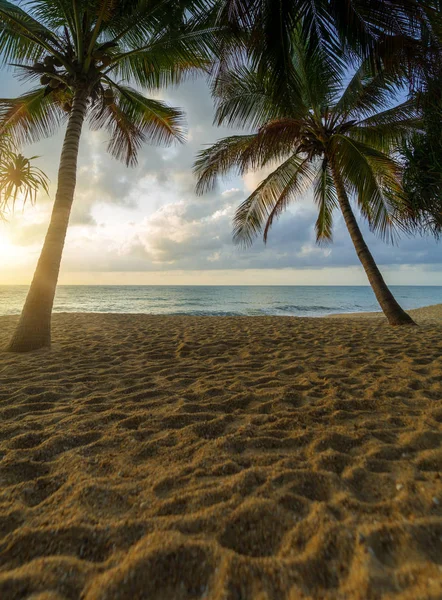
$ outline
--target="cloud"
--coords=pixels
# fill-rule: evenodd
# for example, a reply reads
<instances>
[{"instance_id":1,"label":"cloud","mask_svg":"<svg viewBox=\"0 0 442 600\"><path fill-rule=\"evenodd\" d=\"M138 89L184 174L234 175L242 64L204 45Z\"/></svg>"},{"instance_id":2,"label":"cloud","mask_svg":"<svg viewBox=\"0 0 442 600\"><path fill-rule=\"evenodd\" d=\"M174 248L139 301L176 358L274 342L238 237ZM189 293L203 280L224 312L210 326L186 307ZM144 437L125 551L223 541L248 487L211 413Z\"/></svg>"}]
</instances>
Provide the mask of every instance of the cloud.
<instances>
[{"instance_id":1,"label":"cloud","mask_svg":"<svg viewBox=\"0 0 442 600\"><path fill-rule=\"evenodd\" d=\"M234 246L232 240L232 218L236 208L267 174L269 170L248 174L243 178L232 176L221 182L209 193L201 197L195 196L195 179L192 172L193 163L198 152L221 137L237 133L233 130L212 127L213 107L206 83L201 78L174 89L161 94L168 103L184 108L187 114L188 130L188 143L167 148L147 146L141 148L138 167L129 169L106 154L107 132L90 132L85 124L79 157L77 187L62 267L65 272L212 272L272 272L276 270L299 269L304 270L349 269L349 273L360 265L343 221L336 213L333 245L324 247L316 246L314 228L316 209L310 193L292 206L273 227L266 247L259 238L252 247L246 250ZM63 130L53 138L42 142L27 152L41 155L39 162L51 177L51 199L40 194L37 207L16 215L2 230L17 247L29 248L28 273L32 271L37 250L43 240L55 192ZM414 271L420 265L427 265L427 271L438 273L441 269L440 248L434 241L423 238L403 238L398 246L388 246L371 234L366 225L362 224L363 234L379 265L391 265L397 269L409 269L411 284Z\"/></svg>"}]
</instances>

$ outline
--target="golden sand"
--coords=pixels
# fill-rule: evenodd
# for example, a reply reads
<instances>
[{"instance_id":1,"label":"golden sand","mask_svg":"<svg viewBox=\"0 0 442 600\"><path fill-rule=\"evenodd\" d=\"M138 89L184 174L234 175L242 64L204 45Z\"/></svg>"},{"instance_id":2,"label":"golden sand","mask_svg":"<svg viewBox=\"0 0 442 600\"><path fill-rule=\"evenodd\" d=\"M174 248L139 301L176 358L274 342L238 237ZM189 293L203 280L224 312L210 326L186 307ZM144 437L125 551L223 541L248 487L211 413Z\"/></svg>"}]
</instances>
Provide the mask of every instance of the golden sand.
<instances>
[{"instance_id":1,"label":"golden sand","mask_svg":"<svg viewBox=\"0 0 442 600\"><path fill-rule=\"evenodd\" d=\"M258 318L67 314L54 315L54 348L27 355L0 355L0 600L208 600L385 599L436 600L442 597L442 306L414 311L420 328L390 329L382 317L304 319L272 317ZM0 317L0 344L4 344L12 331L16 317Z\"/></svg>"}]
</instances>

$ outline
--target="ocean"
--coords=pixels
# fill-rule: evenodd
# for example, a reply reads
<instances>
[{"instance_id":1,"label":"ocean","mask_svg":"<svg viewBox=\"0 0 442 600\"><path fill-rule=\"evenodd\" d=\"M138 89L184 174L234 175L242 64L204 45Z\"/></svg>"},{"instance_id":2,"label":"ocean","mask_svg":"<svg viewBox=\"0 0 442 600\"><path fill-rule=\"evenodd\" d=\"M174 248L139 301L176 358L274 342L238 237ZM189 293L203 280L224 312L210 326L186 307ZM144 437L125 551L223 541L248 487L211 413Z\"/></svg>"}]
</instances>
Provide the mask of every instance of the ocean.
<instances>
[{"instance_id":1,"label":"ocean","mask_svg":"<svg viewBox=\"0 0 442 600\"><path fill-rule=\"evenodd\" d=\"M280 316L321 316L336 313L379 311L379 306L370 287L358 286L58 286L54 308L54 312L86 312L232 316L238 315L247 316L275 315ZM391 286L392 291L401 305L407 309L442 303L442 286ZM27 290L27 286L0 286L0 315L19 314L23 305Z\"/></svg>"}]
</instances>

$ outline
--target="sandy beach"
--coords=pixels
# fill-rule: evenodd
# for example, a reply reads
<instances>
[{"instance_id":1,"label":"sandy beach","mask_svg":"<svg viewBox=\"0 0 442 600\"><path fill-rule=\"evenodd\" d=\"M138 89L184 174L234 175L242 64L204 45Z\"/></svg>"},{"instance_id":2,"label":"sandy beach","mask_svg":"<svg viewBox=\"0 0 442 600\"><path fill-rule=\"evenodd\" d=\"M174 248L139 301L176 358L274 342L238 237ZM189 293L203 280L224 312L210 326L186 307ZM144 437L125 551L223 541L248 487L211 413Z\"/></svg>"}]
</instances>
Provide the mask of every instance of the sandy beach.
<instances>
[{"instance_id":1,"label":"sandy beach","mask_svg":"<svg viewBox=\"0 0 442 600\"><path fill-rule=\"evenodd\" d=\"M420 326L416 328L391 329L380 315L320 318L246 317L197 317L100 314L55 314L53 321L53 349L26 355L0 354L0 599L5 600L226 600L369 599L438 600L442 594L442 305L411 311ZM18 317L0 317L0 346L8 340Z\"/></svg>"}]
</instances>

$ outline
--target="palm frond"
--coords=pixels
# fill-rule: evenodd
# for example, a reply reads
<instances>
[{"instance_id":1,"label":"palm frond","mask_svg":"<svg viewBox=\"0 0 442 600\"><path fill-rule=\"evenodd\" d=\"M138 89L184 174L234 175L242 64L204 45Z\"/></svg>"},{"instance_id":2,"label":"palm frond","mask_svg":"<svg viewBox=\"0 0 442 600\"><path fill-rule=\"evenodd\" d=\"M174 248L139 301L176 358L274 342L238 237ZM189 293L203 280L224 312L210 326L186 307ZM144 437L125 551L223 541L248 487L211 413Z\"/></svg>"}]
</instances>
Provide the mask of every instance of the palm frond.
<instances>
[{"instance_id":1,"label":"palm frond","mask_svg":"<svg viewBox=\"0 0 442 600\"><path fill-rule=\"evenodd\" d=\"M4 160L8 157L13 155L17 148L13 141L11 137L7 132L3 132L3 134L0 134L0 160Z\"/></svg>"},{"instance_id":2,"label":"palm frond","mask_svg":"<svg viewBox=\"0 0 442 600\"><path fill-rule=\"evenodd\" d=\"M294 152L300 141L302 124L298 119L282 119L281 120L271 121L264 126L255 134L247 136L234 136L220 140L210 148L199 153L195 165L195 172L198 176L197 193L201 194L214 187L217 176L225 176L231 169L236 168L238 174L243 175L249 170L260 169L271 163L276 163L282 161L290 154Z\"/></svg>"},{"instance_id":3,"label":"palm frond","mask_svg":"<svg viewBox=\"0 0 442 600\"><path fill-rule=\"evenodd\" d=\"M51 31L56 32L66 26L73 32L75 28L74 23L74 6L78 1L75 3L71 0L27 0L27 6L32 12L33 17L40 22L45 24Z\"/></svg>"},{"instance_id":4,"label":"palm frond","mask_svg":"<svg viewBox=\"0 0 442 600\"><path fill-rule=\"evenodd\" d=\"M196 190L197 194L201 194L213 188L218 177L227 175L232 169L236 168L239 174L243 174L255 164L253 149L256 140L257 134L234 136L220 140L209 148L200 152L197 156L194 167L194 171L197 176L197 183Z\"/></svg>"},{"instance_id":5,"label":"palm frond","mask_svg":"<svg viewBox=\"0 0 442 600\"><path fill-rule=\"evenodd\" d=\"M371 0L367 2L361 2L357 0L331 0L329 9L331 19L343 45L351 49L359 58L366 57L372 66L379 66L379 57L386 57L392 48L399 49L411 39L418 34L419 25L424 18L424 12L420 3L415 0Z\"/></svg>"},{"instance_id":6,"label":"palm frond","mask_svg":"<svg viewBox=\"0 0 442 600\"><path fill-rule=\"evenodd\" d=\"M54 54L58 54L59 44L56 36L41 23L15 4L6 0L0 0L0 54L2 65L12 61L33 60L37 60L49 51Z\"/></svg>"},{"instance_id":7,"label":"palm frond","mask_svg":"<svg viewBox=\"0 0 442 600\"><path fill-rule=\"evenodd\" d=\"M216 95L216 110L214 122L218 125L226 124L230 126L247 127L255 129L260 127L269 121L290 116L305 116L307 109L301 98L299 87L294 88L289 98L277 96L269 78L260 76L257 72L243 66L233 71L223 74L217 82Z\"/></svg>"},{"instance_id":8,"label":"palm frond","mask_svg":"<svg viewBox=\"0 0 442 600\"><path fill-rule=\"evenodd\" d=\"M422 130L422 119L419 111L416 106L416 102L412 99L398 105L377 113L354 124L348 131L348 136L363 143L386 153L394 152L414 133Z\"/></svg>"},{"instance_id":9,"label":"palm frond","mask_svg":"<svg viewBox=\"0 0 442 600\"><path fill-rule=\"evenodd\" d=\"M402 193L401 178L401 170L399 164L386 154L358 141L342 135L337 135L332 138L331 151L347 188L353 193L357 200L359 208L366 219L372 231L387 241L394 241L399 224L395 219L396 210L392 203L392 198L400 198Z\"/></svg>"},{"instance_id":10,"label":"palm frond","mask_svg":"<svg viewBox=\"0 0 442 600\"><path fill-rule=\"evenodd\" d=\"M384 70L372 71L369 62L364 61L356 71L339 99L334 106L333 112L344 120L356 119L358 121L370 116L377 111L381 110L385 110L391 105L391 99L399 90L398 79L389 77Z\"/></svg>"},{"instance_id":11,"label":"palm frond","mask_svg":"<svg viewBox=\"0 0 442 600\"><path fill-rule=\"evenodd\" d=\"M115 55L112 70L115 76L124 80L130 80L147 89L157 89L169 85L176 85L183 82L190 76L209 70L211 63L208 56L207 48L195 42L195 38L190 39L183 36L174 37L164 36L164 39L158 40L142 48Z\"/></svg>"},{"instance_id":12,"label":"palm frond","mask_svg":"<svg viewBox=\"0 0 442 600\"><path fill-rule=\"evenodd\" d=\"M111 19L102 26L102 35L106 41L117 42L119 47L125 50L129 50L143 47L150 43L155 36L161 36L166 32L181 27L184 21L179 3L172 4L164 0L137 0L119 1L117 11L115 11ZM177 14L176 10L180 11L181 17Z\"/></svg>"},{"instance_id":13,"label":"palm frond","mask_svg":"<svg viewBox=\"0 0 442 600\"><path fill-rule=\"evenodd\" d=\"M127 165L135 165L137 161L137 154L139 149L144 143L169 144L175 141L181 142L185 139L183 126L184 120L183 113L178 109L169 106L162 102L147 98L132 88L111 83L111 88L115 94L115 100L110 104L102 106L98 104L93 110L90 118L91 126L95 129L106 128L111 135L108 150L116 159L125 161Z\"/></svg>"},{"instance_id":14,"label":"palm frond","mask_svg":"<svg viewBox=\"0 0 442 600\"><path fill-rule=\"evenodd\" d=\"M336 189L334 185L332 173L326 159L323 160L314 183L314 198L318 208L318 215L315 226L316 234L316 239L318 243L327 243L332 241L333 223L333 211L339 207L337 198Z\"/></svg>"},{"instance_id":15,"label":"palm frond","mask_svg":"<svg viewBox=\"0 0 442 600\"><path fill-rule=\"evenodd\" d=\"M53 134L66 117L66 113L62 110L60 101L56 93L47 94L47 88L39 87L15 99L0 99L0 135L7 132L19 146L24 143L32 143Z\"/></svg>"},{"instance_id":16,"label":"palm frond","mask_svg":"<svg viewBox=\"0 0 442 600\"><path fill-rule=\"evenodd\" d=\"M294 70L293 80L294 86L299 88L305 106L312 110L318 115L327 107L331 106L335 102L336 96L342 85L342 78L347 66L342 53L335 55L328 52L317 40L306 36L299 25L293 34L293 54L292 59Z\"/></svg>"},{"instance_id":17,"label":"palm frond","mask_svg":"<svg viewBox=\"0 0 442 600\"><path fill-rule=\"evenodd\" d=\"M420 117L420 111L416 104L416 100L412 98L398 105L394 106L358 121L357 126L364 127L368 127L380 125L393 125L411 121Z\"/></svg>"},{"instance_id":18,"label":"palm frond","mask_svg":"<svg viewBox=\"0 0 442 600\"><path fill-rule=\"evenodd\" d=\"M419 28L425 20L428 7L434 3L412 0L291 0L218 0L214 8L218 16L218 21L248 35L248 63L262 75L268 73L278 94L287 95L287 85L293 74L293 32L301 22L303 37L311 42L311 48L319 48L338 63L342 58L344 53L358 59L367 58L374 68L380 65L380 56L387 56L393 39L396 52L410 40L418 37Z\"/></svg>"},{"instance_id":19,"label":"palm frond","mask_svg":"<svg viewBox=\"0 0 442 600\"><path fill-rule=\"evenodd\" d=\"M302 194L312 183L314 172L309 159L297 155L293 155L271 173L239 207L234 218L234 229L233 238L235 243L245 246L251 245L258 234L264 229L264 240L266 243L269 231L273 223L287 207L289 203Z\"/></svg>"},{"instance_id":20,"label":"palm frond","mask_svg":"<svg viewBox=\"0 0 442 600\"><path fill-rule=\"evenodd\" d=\"M214 56L219 47L219 28L206 19L189 17L190 10L174 17L175 8L179 8L178 4L173 4L164 0L156 0L152 2L139 2L138 6L126 12L120 10L118 15L113 17L103 30L104 39L118 43L119 53L118 60L131 56L148 52L161 52L165 54L171 52L187 62L192 56L208 58ZM195 2L187 2L189 8L193 6Z\"/></svg>"},{"instance_id":21,"label":"palm frond","mask_svg":"<svg viewBox=\"0 0 442 600\"><path fill-rule=\"evenodd\" d=\"M347 133L349 137L386 153L396 152L400 146L416 132L422 131L422 123L421 119L417 119L410 118L402 121L390 124L382 124L364 127L356 127Z\"/></svg>"}]
</instances>

